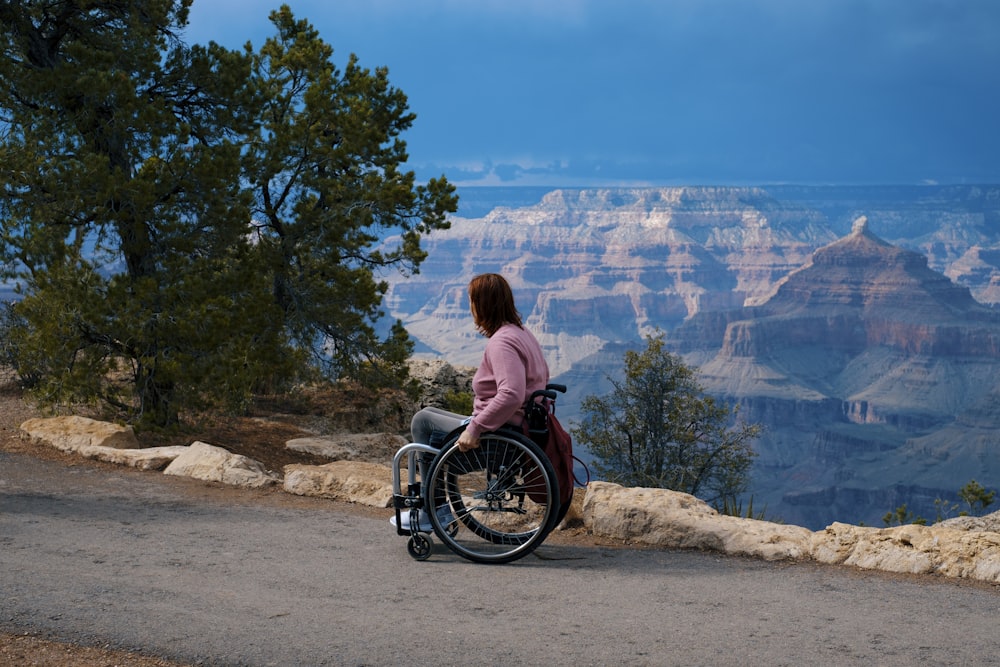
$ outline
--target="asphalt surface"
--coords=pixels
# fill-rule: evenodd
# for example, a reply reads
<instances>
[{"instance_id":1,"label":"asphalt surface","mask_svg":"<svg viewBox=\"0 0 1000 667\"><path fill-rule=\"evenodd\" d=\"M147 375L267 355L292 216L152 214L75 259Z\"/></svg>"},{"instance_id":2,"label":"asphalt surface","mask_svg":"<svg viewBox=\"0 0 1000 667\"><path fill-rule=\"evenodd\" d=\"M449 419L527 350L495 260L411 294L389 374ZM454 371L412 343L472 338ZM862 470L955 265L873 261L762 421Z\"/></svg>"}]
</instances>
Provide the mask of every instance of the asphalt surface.
<instances>
[{"instance_id":1,"label":"asphalt surface","mask_svg":"<svg viewBox=\"0 0 1000 667\"><path fill-rule=\"evenodd\" d=\"M771 563L698 552L630 549L545 543L534 554L504 567L479 565L462 560L437 543L430 561L415 562L385 519L318 499L296 499L281 493L244 492L157 474L46 462L19 454L0 454L0 632L37 632L65 641L143 651L188 664L231 665L1000 665L1000 588L927 577L900 577L807 563Z\"/></svg>"}]
</instances>

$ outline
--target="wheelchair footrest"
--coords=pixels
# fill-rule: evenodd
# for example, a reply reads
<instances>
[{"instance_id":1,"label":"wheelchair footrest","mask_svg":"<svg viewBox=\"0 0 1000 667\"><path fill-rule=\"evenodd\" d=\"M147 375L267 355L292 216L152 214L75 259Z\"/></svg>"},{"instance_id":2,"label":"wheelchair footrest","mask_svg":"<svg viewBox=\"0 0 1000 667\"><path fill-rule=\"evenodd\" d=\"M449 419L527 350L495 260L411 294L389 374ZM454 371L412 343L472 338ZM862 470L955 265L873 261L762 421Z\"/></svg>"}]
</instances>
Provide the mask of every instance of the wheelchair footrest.
<instances>
[{"instance_id":1,"label":"wheelchair footrest","mask_svg":"<svg viewBox=\"0 0 1000 667\"><path fill-rule=\"evenodd\" d=\"M394 494L393 499L393 504L395 511L395 516L392 522L396 529L397 534L401 536L412 536L417 532L421 532L419 524L415 532L411 527L412 520L419 511L423 508L424 504L423 498L418 495L410 495Z\"/></svg>"},{"instance_id":2,"label":"wheelchair footrest","mask_svg":"<svg viewBox=\"0 0 1000 667\"><path fill-rule=\"evenodd\" d=\"M393 497L393 508L401 510L408 510L412 508L422 509L424 503L422 498L420 496L404 495L395 494Z\"/></svg>"}]
</instances>

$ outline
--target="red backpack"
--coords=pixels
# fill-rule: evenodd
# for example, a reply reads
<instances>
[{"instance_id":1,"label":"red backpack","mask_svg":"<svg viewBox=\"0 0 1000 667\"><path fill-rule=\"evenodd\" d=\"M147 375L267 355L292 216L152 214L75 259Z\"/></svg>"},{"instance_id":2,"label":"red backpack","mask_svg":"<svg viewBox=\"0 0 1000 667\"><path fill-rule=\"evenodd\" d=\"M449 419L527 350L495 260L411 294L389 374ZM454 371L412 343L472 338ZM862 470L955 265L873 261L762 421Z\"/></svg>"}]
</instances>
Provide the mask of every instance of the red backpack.
<instances>
[{"instance_id":1,"label":"red backpack","mask_svg":"<svg viewBox=\"0 0 1000 667\"><path fill-rule=\"evenodd\" d=\"M574 466L576 459L573 454L571 437L561 425L554 413L554 396L553 388L565 391L565 387L550 384L547 390L535 392L527 404L524 425L524 431L543 451L551 461L559 489L560 506L571 502L575 483ZM547 502L546 494L528 491L527 495L535 502ZM550 399L535 400L536 395L546 396ZM529 478L526 483L529 488L533 487Z\"/></svg>"}]
</instances>

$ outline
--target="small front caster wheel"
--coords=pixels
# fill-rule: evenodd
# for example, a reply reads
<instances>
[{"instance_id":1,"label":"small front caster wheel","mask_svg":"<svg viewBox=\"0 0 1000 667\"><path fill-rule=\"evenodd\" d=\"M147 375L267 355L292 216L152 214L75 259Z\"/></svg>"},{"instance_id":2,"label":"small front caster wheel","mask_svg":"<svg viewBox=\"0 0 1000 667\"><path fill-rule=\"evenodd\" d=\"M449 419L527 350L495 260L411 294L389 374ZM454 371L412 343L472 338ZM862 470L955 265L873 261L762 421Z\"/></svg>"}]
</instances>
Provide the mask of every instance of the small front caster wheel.
<instances>
[{"instance_id":1,"label":"small front caster wheel","mask_svg":"<svg viewBox=\"0 0 1000 667\"><path fill-rule=\"evenodd\" d=\"M420 561L428 559L431 556L432 546L430 538L422 534L418 533L410 537L407 544L407 549L410 556L415 559Z\"/></svg>"}]
</instances>

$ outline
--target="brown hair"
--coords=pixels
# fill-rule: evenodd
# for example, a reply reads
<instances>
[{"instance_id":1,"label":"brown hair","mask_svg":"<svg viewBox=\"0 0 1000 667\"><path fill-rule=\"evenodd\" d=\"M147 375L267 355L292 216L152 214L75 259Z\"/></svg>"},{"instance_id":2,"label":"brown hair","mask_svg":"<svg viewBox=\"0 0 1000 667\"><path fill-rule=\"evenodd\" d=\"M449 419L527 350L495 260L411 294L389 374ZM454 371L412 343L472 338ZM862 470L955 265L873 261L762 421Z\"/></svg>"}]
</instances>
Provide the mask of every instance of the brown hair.
<instances>
[{"instance_id":1,"label":"brown hair","mask_svg":"<svg viewBox=\"0 0 1000 667\"><path fill-rule=\"evenodd\" d=\"M488 337L492 336L502 325L509 323L522 327L521 317L515 306L512 291L507 281L500 274L488 273L476 276L470 282L468 288L471 309L476 327L482 333Z\"/></svg>"}]
</instances>

